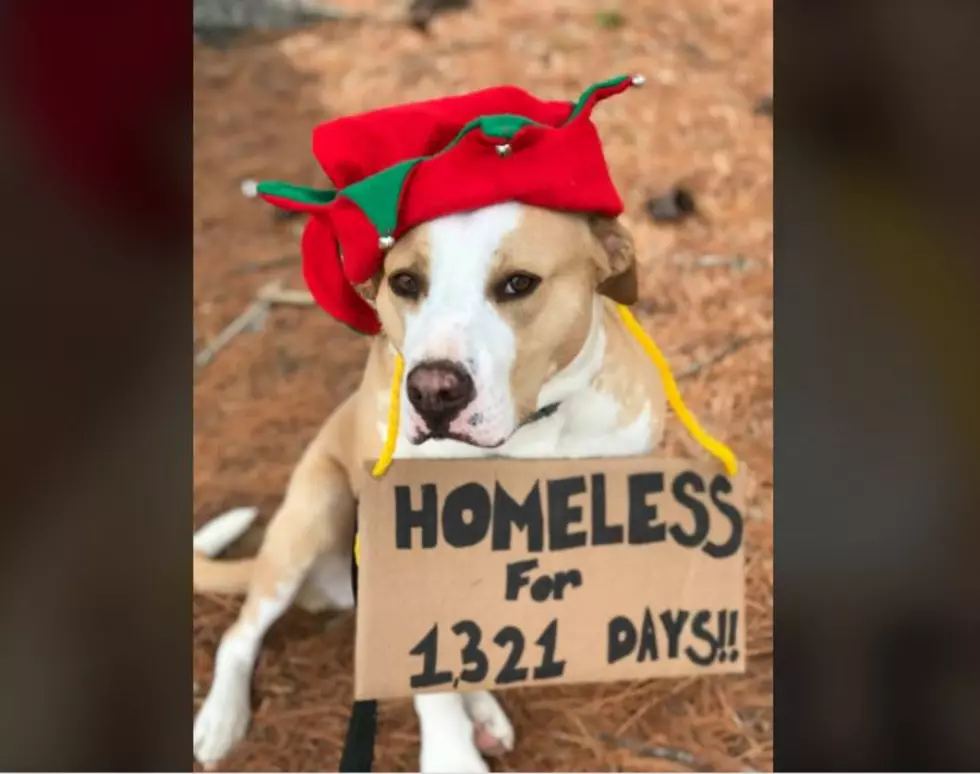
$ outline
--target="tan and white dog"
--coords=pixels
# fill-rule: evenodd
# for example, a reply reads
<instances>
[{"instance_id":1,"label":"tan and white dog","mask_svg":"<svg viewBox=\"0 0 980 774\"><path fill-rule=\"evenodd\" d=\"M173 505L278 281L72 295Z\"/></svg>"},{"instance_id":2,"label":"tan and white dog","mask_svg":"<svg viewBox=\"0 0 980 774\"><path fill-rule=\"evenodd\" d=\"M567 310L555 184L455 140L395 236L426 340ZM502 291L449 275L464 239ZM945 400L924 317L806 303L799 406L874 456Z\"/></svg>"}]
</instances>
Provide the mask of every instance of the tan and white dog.
<instances>
[{"instance_id":1,"label":"tan and white dog","mask_svg":"<svg viewBox=\"0 0 980 774\"><path fill-rule=\"evenodd\" d=\"M635 252L631 235L619 221L505 203L429 221L400 239L386 256L383 273L359 290L375 305L386 331L373 342L361 385L327 420L298 463L256 558L224 562L211 559L246 529L255 512L245 508L218 518L195 534L195 591L248 594L236 623L225 633L218 649L212 686L194 724L194 752L200 763L217 762L244 736L250 719L250 681L261 642L268 629L293 602L312 610L353 606L350 576L356 506L366 461L377 459L385 437L395 348L404 355L405 369L396 457L509 457L536 458L604 457L646 454L661 442L666 410L665 393L657 370L621 321L614 303L634 303L637 291ZM414 701L421 728L420 772L489 772L483 754L513 749L514 731L504 711L489 692L421 694Z\"/></svg>"}]
</instances>

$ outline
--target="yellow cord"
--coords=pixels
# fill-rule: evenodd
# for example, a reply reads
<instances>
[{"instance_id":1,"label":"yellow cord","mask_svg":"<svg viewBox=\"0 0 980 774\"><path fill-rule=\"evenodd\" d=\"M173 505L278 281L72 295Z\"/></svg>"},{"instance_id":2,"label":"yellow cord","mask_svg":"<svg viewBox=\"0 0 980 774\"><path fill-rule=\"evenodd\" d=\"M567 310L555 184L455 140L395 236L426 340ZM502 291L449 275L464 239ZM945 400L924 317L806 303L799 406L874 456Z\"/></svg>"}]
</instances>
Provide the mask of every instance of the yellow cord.
<instances>
[{"instance_id":1,"label":"yellow cord","mask_svg":"<svg viewBox=\"0 0 980 774\"><path fill-rule=\"evenodd\" d=\"M628 330L634 336L657 367L664 385L668 401L677 416L689 433L702 447L721 461L729 475L734 476L737 471L737 460L732 451L723 443L714 438L703 429L685 405L666 359L651 338L640 325L628 307L624 305L618 305L618 311Z\"/></svg>"},{"instance_id":2,"label":"yellow cord","mask_svg":"<svg viewBox=\"0 0 980 774\"><path fill-rule=\"evenodd\" d=\"M394 370L390 392L390 404L387 425L386 438L379 458L372 471L372 475L376 478L382 477L390 467L396 446L400 412L400 396L402 376L404 368L404 360L401 354L396 352L395 357Z\"/></svg>"},{"instance_id":3,"label":"yellow cord","mask_svg":"<svg viewBox=\"0 0 980 774\"><path fill-rule=\"evenodd\" d=\"M372 471L372 475L376 478L382 477L387 471L391 464L396 446L400 412L400 391L404 364L404 360L401 354L396 352L395 357L394 370L390 393L390 404L385 441L381 453ZM353 551L355 565L360 566L360 556L359 533L355 533Z\"/></svg>"}]
</instances>

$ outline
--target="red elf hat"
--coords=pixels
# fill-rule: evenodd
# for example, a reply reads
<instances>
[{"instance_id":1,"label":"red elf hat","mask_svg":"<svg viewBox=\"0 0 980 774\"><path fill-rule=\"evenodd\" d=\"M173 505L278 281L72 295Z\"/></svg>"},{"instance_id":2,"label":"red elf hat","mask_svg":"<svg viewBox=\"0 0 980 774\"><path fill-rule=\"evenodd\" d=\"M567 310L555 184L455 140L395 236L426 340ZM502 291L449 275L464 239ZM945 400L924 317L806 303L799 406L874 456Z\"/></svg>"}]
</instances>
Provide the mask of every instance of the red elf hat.
<instances>
[{"instance_id":1,"label":"red elf hat","mask_svg":"<svg viewBox=\"0 0 980 774\"><path fill-rule=\"evenodd\" d=\"M316 302L338 320L363 333L377 334L382 326L374 310L353 287L372 278L381 267L385 253L404 232L435 218L511 200L558 210L618 216L624 205L610 178L600 140L589 115L599 101L644 83L642 76L621 76L591 85L575 102L539 100L522 89L507 85L458 96L396 106L327 122L314 130L313 153L338 190L319 190L278 182L262 182L257 195L277 207L310 214L301 243L304 277Z\"/></svg>"}]
</instances>

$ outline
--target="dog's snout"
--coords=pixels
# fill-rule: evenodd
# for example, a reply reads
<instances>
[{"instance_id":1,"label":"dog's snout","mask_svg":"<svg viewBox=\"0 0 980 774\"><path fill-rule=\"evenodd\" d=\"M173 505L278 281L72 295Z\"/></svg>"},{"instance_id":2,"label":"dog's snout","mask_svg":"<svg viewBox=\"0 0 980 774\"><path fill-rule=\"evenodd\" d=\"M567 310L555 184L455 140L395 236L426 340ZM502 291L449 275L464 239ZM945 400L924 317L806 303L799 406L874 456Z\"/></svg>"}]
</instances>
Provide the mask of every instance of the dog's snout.
<instances>
[{"instance_id":1,"label":"dog's snout","mask_svg":"<svg viewBox=\"0 0 980 774\"><path fill-rule=\"evenodd\" d=\"M412 405L430 429L443 428L459 415L462 411L475 397L475 388L472 378L462 365L448 360L439 360L420 363L409 372L406 382L407 396Z\"/></svg>"}]
</instances>

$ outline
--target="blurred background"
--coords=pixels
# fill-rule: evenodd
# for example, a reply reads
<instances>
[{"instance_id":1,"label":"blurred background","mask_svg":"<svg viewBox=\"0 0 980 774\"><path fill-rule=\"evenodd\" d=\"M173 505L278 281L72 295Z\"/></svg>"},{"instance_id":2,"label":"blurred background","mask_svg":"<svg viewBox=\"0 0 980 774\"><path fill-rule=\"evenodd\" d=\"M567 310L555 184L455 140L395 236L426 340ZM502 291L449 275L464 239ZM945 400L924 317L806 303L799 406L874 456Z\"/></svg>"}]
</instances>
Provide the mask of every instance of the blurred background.
<instances>
[{"instance_id":1,"label":"blurred background","mask_svg":"<svg viewBox=\"0 0 980 774\"><path fill-rule=\"evenodd\" d=\"M518 749L493 765L506 771L767 771L773 768L773 407L772 4L767 0L595 0L527 3L516 0L352 0L283 4L267 0L195 0L194 89L194 515L198 526L229 506L259 505L266 520L278 504L292 468L327 414L356 387L368 343L313 306L284 303L255 308L258 293L271 282L302 291L298 241L303 225L242 194L247 180L278 179L306 185L326 185L311 153L311 130L318 122L399 102L439 97L510 82L546 99L574 99L589 83L622 73L643 73L647 85L601 105L593 115L638 244L641 284L637 316L669 357L689 406L707 428L730 444L749 470L747 570L749 668L746 675L506 692L500 696L517 727ZM351 703L353 624L351 617L313 616L294 609L268 635L255 678L255 717L247 739L221 767L247 771L336 769ZM218 637L233 621L239 601L197 596L194 602L194 707L207 695ZM375 770L408 772L417 766L417 725L409 702L382 703ZM678 422L669 424L667 452L692 454ZM238 548L254 551L257 534Z\"/></svg>"}]
</instances>

